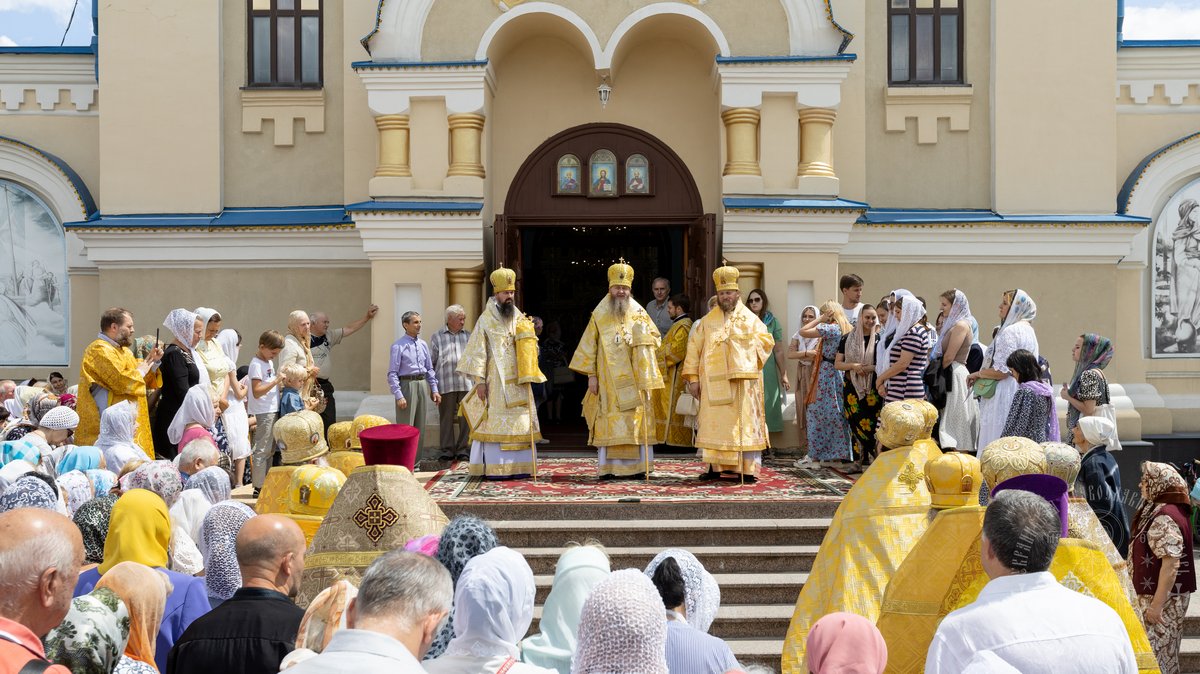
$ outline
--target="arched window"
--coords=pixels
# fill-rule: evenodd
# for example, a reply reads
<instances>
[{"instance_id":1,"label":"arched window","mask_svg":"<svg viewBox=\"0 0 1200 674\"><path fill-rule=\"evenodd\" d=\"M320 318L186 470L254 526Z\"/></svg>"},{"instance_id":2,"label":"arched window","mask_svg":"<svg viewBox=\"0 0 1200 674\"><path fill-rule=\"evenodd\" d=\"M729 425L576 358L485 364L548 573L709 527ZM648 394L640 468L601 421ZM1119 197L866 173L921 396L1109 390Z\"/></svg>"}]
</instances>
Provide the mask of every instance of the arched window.
<instances>
[{"instance_id":1,"label":"arched window","mask_svg":"<svg viewBox=\"0 0 1200 674\"><path fill-rule=\"evenodd\" d=\"M1190 183L1173 195L1158 215L1153 241L1154 271L1151 287L1151 297L1153 336L1153 356L1158 357L1200 357L1200 342L1197 338L1197 329L1200 324L1200 178Z\"/></svg>"},{"instance_id":2,"label":"arched window","mask_svg":"<svg viewBox=\"0 0 1200 674\"><path fill-rule=\"evenodd\" d=\"M0 312L0 365L67 365L69 358L67 345L68 287L65 235L61 226L45 203L32 192L11 181L0 180Z\"/></svg>"}]
</instances>

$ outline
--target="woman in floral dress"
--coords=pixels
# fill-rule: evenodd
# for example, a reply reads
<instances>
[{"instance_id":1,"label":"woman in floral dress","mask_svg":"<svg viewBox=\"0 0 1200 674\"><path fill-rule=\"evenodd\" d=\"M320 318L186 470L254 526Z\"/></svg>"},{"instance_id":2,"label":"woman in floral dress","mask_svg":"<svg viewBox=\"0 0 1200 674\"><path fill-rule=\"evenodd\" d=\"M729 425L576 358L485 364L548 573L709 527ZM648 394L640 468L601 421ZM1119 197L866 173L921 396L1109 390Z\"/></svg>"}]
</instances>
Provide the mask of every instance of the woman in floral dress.
<instances>
[{"instance_id":1,"label":"woman in floral dress","mask_svg":"<svg viewBox=\"0 0 1200 674\"><path fill-rule=\"evenodd\" d=\"M815 375L816 384L810 388L807 410L808 440L808 454L798 465L810 464L814 462L848 461L852 459L850 431L843 413L843 377L835 366L836 357L842 336L850 333L852 329L839 302L829 301L822 305L817 319L803 326L799 333L802 338L821 338L818 350L819 363Z\"/></svg>"},{"instance_id":2,"label":"woman in floral dress","mask_svg":"<svg viewBox=\"0 0 1200 674\"><path fill-rule=\"evenodd\" d=\"M875 389L875 376L874 363L878 316L875 307L866 304L861 310L853 331L843 337L839 346L835 367L844 373L844 413L853 441L854 459L861 464L869 464L876 447L875 432L884 401Z\"/></svg>"}]
</instances>

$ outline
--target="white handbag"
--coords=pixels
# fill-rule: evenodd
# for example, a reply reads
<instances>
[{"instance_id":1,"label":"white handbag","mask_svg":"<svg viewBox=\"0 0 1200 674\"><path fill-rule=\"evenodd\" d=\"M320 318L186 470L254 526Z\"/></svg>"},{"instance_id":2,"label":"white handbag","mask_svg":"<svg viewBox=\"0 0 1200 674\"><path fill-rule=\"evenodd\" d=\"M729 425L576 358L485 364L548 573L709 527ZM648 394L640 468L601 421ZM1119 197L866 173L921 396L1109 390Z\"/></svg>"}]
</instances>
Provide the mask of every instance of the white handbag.
<instances>
[{"instance_id":1,"label":"white handbag","mask_svg":"<svg viewBox=\"0 0 1200 674\"><path fill-rule=\"evenodd\" d=\"M675 413L685 417L698 415L699 409L699 403L697 399L688 392L685 391L680 394L675 407Z\"/></svg>"},{"instance_id":2,"label":"white handbag","mask_svg":"<svg viewBox=\"0 0 1200 674\"><path fill-rule=\"evenodd\" d=\"M785 392L783 396L783 401L784 405L782 411L782 420L785 422L795 422L797 417L795 394L791 392Z\"/></svg>"}]
</instances>

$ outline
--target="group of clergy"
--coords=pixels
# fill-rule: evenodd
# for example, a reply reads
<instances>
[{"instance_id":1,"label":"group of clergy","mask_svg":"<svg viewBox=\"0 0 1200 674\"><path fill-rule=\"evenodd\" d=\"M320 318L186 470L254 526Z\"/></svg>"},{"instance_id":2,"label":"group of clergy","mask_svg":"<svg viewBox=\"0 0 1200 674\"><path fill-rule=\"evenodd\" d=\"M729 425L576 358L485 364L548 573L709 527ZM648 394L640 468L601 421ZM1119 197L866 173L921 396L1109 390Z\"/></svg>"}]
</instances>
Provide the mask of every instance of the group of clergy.
<instances>
[{"instance_id":1,"label":"group of clergy","mask_svg":"<svg viewBox=\"0 0 1200 674\"><path fill-rule=\"evenodd\" d=\"M666 442L698 448L708 468L699 480L729 478L754 483L760 470L762 453L769 441L765 417L761 371L775 343L764 323L741 302L737 269L726 264L713 272L718 303L697 322L686 316L686 308L674 307L672 326L664 337L646 310L630 295L635 270L622 259L607 269L608 291L595 307L568 367L589 379L581 407L589 429L589 444L597 448L599 479L647 479L653 469L653 446ZM469 339L458 369L477 384L462 405L471 430L470 473L496 479L536 477L536 442L541 439L531 385L546 380L537 367L537 343L531 320L514 306L516 273L501 266L489 276L494 292ZM697 408L687 424L676 410L678 399L686 394Z\"/></svg>"}]
</instances>

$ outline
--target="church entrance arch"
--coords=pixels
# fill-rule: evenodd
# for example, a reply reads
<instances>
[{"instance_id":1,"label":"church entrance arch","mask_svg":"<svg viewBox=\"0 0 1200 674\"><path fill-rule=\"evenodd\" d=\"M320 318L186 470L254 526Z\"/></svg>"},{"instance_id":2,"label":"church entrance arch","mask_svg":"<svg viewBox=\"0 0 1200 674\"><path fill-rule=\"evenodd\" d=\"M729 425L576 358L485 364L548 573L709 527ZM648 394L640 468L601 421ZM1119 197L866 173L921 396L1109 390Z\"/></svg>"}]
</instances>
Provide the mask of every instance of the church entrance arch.
<instances>
[{"instance_id":1,"label":"church entrance arch","mask_svg":"<svg viewBox=\"0 0 1200 674\"><path fill-rule=\"evenodd\" d=\"M630 126L596 122L571 128L552 136L531 153L518 170L506 195L503 215L496 216L494 227L494 262L518 270L518 307L546 321L543 343L560 332L566 360L570 358L592 310L606 291L606 268L622 257L636 269L632 296L644 305L652 301L651 282L658 275L670 279L673 293L686 292L693 302L692 316L701 315L713 288L709 273L716 262L717 230L714 214L705 214L699 190L685 163L669 146L650 134ZM564 418L577 418L579 396L567 391Z\"/></svg>"}]
</instances>

